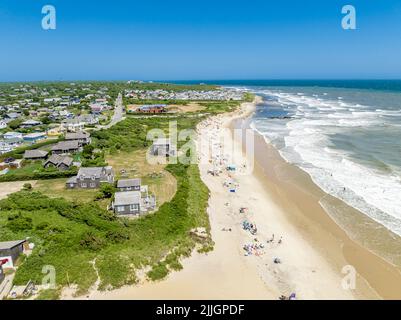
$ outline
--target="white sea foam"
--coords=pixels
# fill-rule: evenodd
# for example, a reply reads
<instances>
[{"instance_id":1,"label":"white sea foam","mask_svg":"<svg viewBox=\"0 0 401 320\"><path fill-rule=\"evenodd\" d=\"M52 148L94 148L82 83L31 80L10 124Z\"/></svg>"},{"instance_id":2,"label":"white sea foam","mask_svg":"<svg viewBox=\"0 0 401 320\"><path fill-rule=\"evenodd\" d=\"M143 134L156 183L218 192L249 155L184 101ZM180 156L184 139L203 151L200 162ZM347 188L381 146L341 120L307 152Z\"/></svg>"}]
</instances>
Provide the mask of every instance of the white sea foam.
<instances>
[{"instance_id":1,"label":"white sea foam","mask_svg":"<svg viewBox=\"0 0 401 320\"><path fill-rule=\"evenodd\" d=\"M357 130L351 128L375 128L384 124L382 116L401 116L401 110L391 110L375 109L365 105L346 102L344 98L340 97L335 100L319 100L314 97L309 97L302 93L291 94L280 92L269 91L268 95L274 95L284 108L292 109L297 118L290 121L279 123L261 119L255 121L254 127L270 141L274 141L282 137L285 146L278 151L289 162L297 165L310 174L315 183L319 185L324 191L341 199L401 236L401 178L395 169L391 175L357 163L350 155L351 151L340 151L331 147L330 135L345 132L342 130Z\"/></svg>"}]
</instances>

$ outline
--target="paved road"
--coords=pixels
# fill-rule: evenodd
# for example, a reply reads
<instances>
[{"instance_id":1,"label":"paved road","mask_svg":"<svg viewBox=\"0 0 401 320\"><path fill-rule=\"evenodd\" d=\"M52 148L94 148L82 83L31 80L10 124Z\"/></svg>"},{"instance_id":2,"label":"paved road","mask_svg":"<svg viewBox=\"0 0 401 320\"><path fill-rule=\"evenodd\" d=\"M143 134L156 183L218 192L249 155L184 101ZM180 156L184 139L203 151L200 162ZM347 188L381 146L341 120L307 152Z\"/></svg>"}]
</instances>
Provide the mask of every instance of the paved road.
<instances>
[{"instance_id":1,"label":"paved road","mask_svg":"<svg viewBox=\"0 0 401 320\"><path fill-rule=\"evenodd\" d=\"M114 109L114 113L111 120L109 124L105 125L100 125L96 128L99 129L107 129L116 124L122 120L123 120L123 106L122 95L120 92L116 100Z\"/></svg>"}]
</instances>

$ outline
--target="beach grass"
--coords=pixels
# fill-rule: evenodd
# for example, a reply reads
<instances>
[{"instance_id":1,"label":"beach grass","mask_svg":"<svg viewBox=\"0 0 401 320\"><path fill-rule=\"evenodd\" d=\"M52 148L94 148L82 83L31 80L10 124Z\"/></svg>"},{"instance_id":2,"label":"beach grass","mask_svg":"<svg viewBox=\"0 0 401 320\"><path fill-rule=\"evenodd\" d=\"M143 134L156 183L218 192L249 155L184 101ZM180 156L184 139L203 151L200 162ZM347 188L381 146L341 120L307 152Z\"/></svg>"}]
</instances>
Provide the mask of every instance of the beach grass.
<instances>
[{"instance_id":1,"label":"beach grass","mask_svg":"<svg viewBox=\"0 0 401 320\"><path fill-rule=\"evenodd\" d=\"M190 229L197 227L209 228L207 212L208 190L201 180L197 166L178 164L161 167L157 174L143 162L145 156L144 141L132 140L124 141L127 132L119 129L109 131L111 140L115 139L128 146L130 150L113 152L110 147L102 147L108 160L118 168L128 166L126 158L134 157L132 165L136 167L151 191L161 194L164 189L164 201L161 195L158 203L163 203L157 211L137 219L118 218L98 203L93 201L97 190L65 190L65 179L58 179L38 181L33 190L15 193L0 202L0 225L2 229L0 240L9 240L29 237L35 245L33 252L18 269L13 283L22 285L31 279L39 285L43 277L42 268L46 265L55 266L58 289L73 284L77 286L77 294L84 294L96 283L97 274L91 262L96 261L95 265L100 279L99 289L104 290L134 283L138 280L137 272L147 266L151 268L147 278L155 280L162 278L167 274L165 270L178 270L180 266L179 259L183 256L189 256L194 247L205 245L190 236ZM121 125L132 130L146 124L147 120L127 119ZM193 119L184 119L179 123L179 127L193 127L197 121ZM159 128L167 128L168 121L159 122ZM53 297L54 292L44 294L43 298Z\"/></svg>"},{"instance_id":2,"label":"beach grass","mask_svg":"<svg viewBox=\"0 0 401 320\"><path fill-rule=\"evenodd\" d=\"M210 232L209 219L207 213L209 190L201 180L198 165L171 164L152 167L145 162L146 153L151 142L146 139L147 130L155 128L162 129L168 136L169 119L157 118L134 118L130 117L110 128L92 132L92 146L104 153L108 163L113 166L118 178L127 177L141 177L144 184L149 185L149 190L157 195L159 207L157 211L136 219L119 218L105 208L102 202L94 201L97 190L65 190L65 178L39 181L31 191L19 191L0 201L0 241L28 238L35 244L35 248L17 270L14 284L25 284L29 279L40 285L44 275L41 270L48 264L56 269L57 290L44 292L41 298L54 298L60 294L61 288L72 285L77 288L76 294L81 295L88 292L99 279L99 290L106 290L137 282L142 270L147 270L146 275L149 280L158 280L163 278L172 270L180 270L182 266L179 259L190 256L195 248L200 252L207 252L213 248L213 243L210 237L202 240L192 236L190 232L193 228L203 227ZM220 102L204 105L210 113L219 113L236 108L241 102ZM176 118L178 130L192 129L205 117L187 117L183 115ZM128 174L122 173L123 168Z\"/></svg>"}]
</instances>

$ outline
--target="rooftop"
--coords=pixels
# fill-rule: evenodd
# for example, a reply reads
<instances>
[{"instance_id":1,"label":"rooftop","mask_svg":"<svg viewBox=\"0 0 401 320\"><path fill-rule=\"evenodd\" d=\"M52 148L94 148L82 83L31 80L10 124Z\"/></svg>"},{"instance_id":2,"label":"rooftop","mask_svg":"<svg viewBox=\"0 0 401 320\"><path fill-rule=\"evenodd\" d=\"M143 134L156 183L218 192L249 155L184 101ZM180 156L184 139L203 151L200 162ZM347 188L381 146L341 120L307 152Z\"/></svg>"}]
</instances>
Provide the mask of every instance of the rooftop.
<instances>
[{"instance_id":1,"label":"rooftop","mask_svg":"<svg viewBox=\"0 0 401 320\"><path fill-rule=\"evenodd\" d=\"M72 141L63 141L59 142L55 145L52 148L53 152L55 150L72 150L77 149L79 148L79 144L78 141L74 140L70 140Z\"/></svg>"},{"instance_id":2,"label":"rooftop","mask_svg":"<svg viewBox=\"0 0 401 320\"><path fill-rule=\"evenodd\" d=\"M68 156L53 155L45 162L48 163L52 163L57 165L62 164L66 164L64 165L70 166L73 162L73 158L72 158Z\"/></svg>"},{"instance_id":3,"label":"rooftop","mask_svg":"<svg viewBox=\"0 0 401 320\"><path fill-rule=\"evenodd\" d=\"M136 186L140 186L141 184L141 180L140 178L136 178L134 179L124 179L118 180L117 185L118 188L129 187Z\"/></svg>"},{"instance_id":4,"label":"rooftop","mask_svg":"<svg viewBox=\"0 0 401 320\"><path fill-rule=\"evenodd\" d=\"M138 191L129 191L127 192L116 192L115 195L114 205L116 206L124 205L128 205L140 203L141 197L141 193Z\"/></svg>"},{"instance_id":5,"label":"rooftop","mask_svg":"<svg viewBox=\"0 0 401 320\"><path fill-rule=\"evenodd\" d=\"M25 150L23 158L40 158L45 157L48 153L48 152L43 150L39 150L35 149L36 150Z\"/></svg>"},{"instance_id":6,"label":"rooftop","mask_svg":"<svg viewBox=\"0 0 401 320\"><path fill-rule=\"evenodd\" d=\"M72 133L66 133L65 138L67 140L73 140L86 139L90 136L89 133L88 133L81 131L82 132Z\"/></svg>"},{"instance_id":7,"label":"rooftop","mask_svg":"<svg viewBox=\"0 0 401 320\"><path fill-rule=\"evenodd\" d=\"M27 241L25 240L17 240L15 241L10 241L0 242L0 250L5 250L13 248Z\"/></svg>"}]
</instances>

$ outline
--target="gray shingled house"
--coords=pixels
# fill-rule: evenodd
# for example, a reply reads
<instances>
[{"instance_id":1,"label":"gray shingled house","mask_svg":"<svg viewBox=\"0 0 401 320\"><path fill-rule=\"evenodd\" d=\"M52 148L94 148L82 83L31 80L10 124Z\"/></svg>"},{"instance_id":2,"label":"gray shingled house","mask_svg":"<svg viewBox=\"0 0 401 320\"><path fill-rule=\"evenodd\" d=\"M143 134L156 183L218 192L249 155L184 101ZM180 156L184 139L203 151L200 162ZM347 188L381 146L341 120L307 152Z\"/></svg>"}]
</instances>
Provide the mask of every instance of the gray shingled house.
<instances>
[{"instance_id":1,"label":"gray shingled house","mask_svg":"<svg viewBox=\"0 0 401 320\"><path fill-rule=\"evenodd\" d=\"M19 240L15 241L12 241L0 242L0 260L4 260L7 259L8 261L2 266L5 268L13 268L15 263L18 258L24 251L24 245L26 241L27 240Z\"/></svg>"},{"instance_id":2,"label":"gray shingled house","mask_svg":"<svg viewBox=\"0 0 401 320\"><path fill-rule=\"evenodd\" d=\"M118 192L119 191L140 191L141 189L141 180L140 178L137 178L133 179L122 179L118 180L117 185Z\"/></svg>"},{"instance_id":3,"label":"gray shingled house","mask_svg":"<svg viewBox=\"0 0 401 320\"><path fill-rule=\"evenodd\" d=\"M77 176L72 177L66 181L66 187L70 189L77 188L90 189L99 188L101 183L114 183L114 174L113 170L111 166L105 167L81 167L78 172Z\"/></svg>"},{"instance_id":4,"label":"gray shingled house","mask_svg":"<svg viewBox=\"0 0 401 320\"><path fill-rule=\"evenodd\" d=\"M62 171L69 170L71 167L73 163L73 158L72 158L68 156L63 156L55 154L48 158L44 164L44 166L45 168L54 167Z\"/></svg>"},{"instance_id":5,"label":"gray shingled house","mask_svg":"<svg viewBox=\"0 0 401 320\"><path fill-rule=\"evenodd\" d=\"M39 150L35 149L37 150L25 150L23 157L26 160L43 160L47 158L48 152L43 150Z\"/></svg>"},{"instance_id":6,"label":"gray shingled house","mask_svg":"<svg viewBox=\"0 0 401 320\"><path fill-rule=\"evenodd\" d=\"M83 131L79 131L81 132L71 133L66 133L65 138L66 141L78 141L79 145L81 146L85 145L90 144L91 140L90 139L90 134Z\"/></svg>"},{"instance_id":7,"label":"gray shingled house","mask_svg":"<svg viewBox=\"0 0 401 320\"><path fill-rule=\"evenodd\" d=\"M141 200L141 193L138 191L125 191L123 192L116 192L114 196L114 200L112 204L112 207L115 213L119 215L131 214L135 215L139 215L141 211L141 206L140 208Z\"/></svg>"},{"instance_id":8,"label":"gray shingled house","mask_svg":"<svg viewBox=\"0 0 401 320\"><path fill-rule=\"evenodd\" d=\"M74 140L70 141L63 141L59 142L51 148L53 154L64 154L75 153L79 151L80 149L79 143L77 140Z\"/></svg>"},{"instance_id":9,"label":"gray shingled house","mask_svg":"<svg viewBox=\"0 0 401 320\"><path fill-rule=\"evenodd\" d=\"M151 147L151 154L155 156L162 156L166 157L175 155L175 148L172 143L170 139L166 138L159 138L154 141Z\"/></svg>"}]
</instances>

